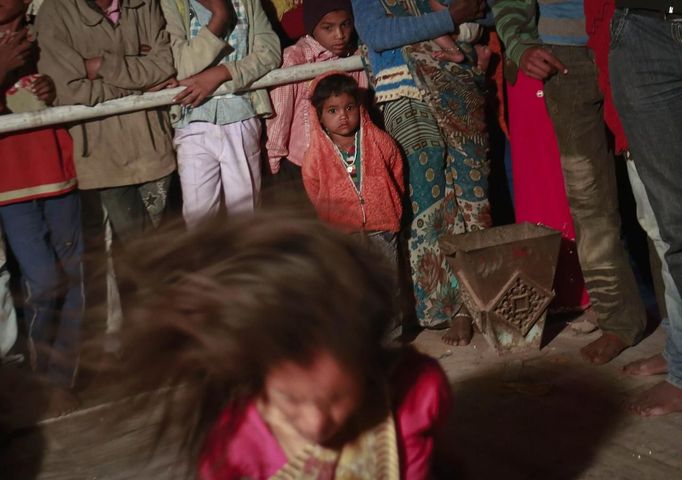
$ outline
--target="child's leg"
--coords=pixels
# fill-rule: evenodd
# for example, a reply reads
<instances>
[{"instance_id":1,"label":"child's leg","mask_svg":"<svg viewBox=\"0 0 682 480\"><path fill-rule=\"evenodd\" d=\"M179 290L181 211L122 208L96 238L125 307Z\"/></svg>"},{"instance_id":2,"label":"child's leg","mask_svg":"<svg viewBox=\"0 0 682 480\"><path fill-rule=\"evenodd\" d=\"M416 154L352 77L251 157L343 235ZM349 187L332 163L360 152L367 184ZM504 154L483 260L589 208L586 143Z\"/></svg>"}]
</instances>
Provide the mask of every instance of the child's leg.
<instances>
[{"instance_id":1,"label":"child's leg","mask_svg":"<svg viewBox=\"0 0 682 480\"><path fill-rule=\"evenodd\" d=\"M437 38L434 40L437 45L441 47L442 50L433 53L433 57L437 59L457 63L462 62L465 58L464 54L456 44L453 38L450 36L445 35Z\"/></svg>"},{"instance_id":2,"label":"child's leg","mask_svg":"<svg viewBox=\"0 0 682 480\"><path fill-rule=\"evenodd\" d=\"M177 154L178 170L181 183L183 202L183 216L187 225L191 229L206 216L216 214L220 206L220 195L221 191L219 159L221 155L222 145L220 127L212 124L203 123L193 123L176 131L174 142Z\"/></svg>"},{"instance_id":3,"label":"child's leg","mask_svg":"<svg viewBox=\"0 0 682 480\"><path fill-rule=\"evenodd\" d=\"M53 349L56 355L52 356L48 369L48 375L52 378L62 378L63 382L72 381L76 370L84 307L83 265L82 261L83 245L81 226L81 207L79 194L74 192L63 196L45 200L44 209L46 222L50 232L50 242L61 264L62 269L65 275L65 294L61 308L57 330L53 345Z\"/></svg>"},{"instance_id":4,"label":"child's leg","mask_svg":"<svg viewBox=\"0 0 682 480\"><path fill-rule=\"evenodd\" d=\"M13 346L17 338L17 332L16 315L9 285L9 273L5 267L6 258L5 253L5 248L2 237L2 232L0 229L0 357L6 355Z\"/></svg>"},{"instance_id":5,"label":"child's leg","mask_svg":"<svg viewBox=\"0 0 682 480\"><path fill-rule=\"evenodd\" d=\"M477 68L483 72L486 72L488 68L492 54L492 53L488 46L483 44L475 44L474 47L476 51L477 59Z\"/></svg>"},{"instance_id":6,"label":"child's leg","mask_svg":"<svg viewBox=\"0 0 682 480\"><path fill-rule=\"evenodd\" d=\"M146 209L149 214L153 227L157 229L160 225L166 209L168 192L171 184L171 174L159 179L139 185L138 189L141 197Z\"/></svg>"},{"instance_id":7,"label":"child's leg","mask_svg":"<svg viewBox=\"0 0 682 480\"><path fill-rule=\"evenodd\" d=\"M433 53L434 58L457 63L464 61L464 55L455 43L455 37L448 35L443 35L433 40L443 51ZM432 12L436 12L447 9L447 7L436 0L429 0L429 6Z\"/></svg>"},{"instance_id":8,"label":"child's leg","mask_svg":"<svg viewBox=\"0 0 682 480\"><path fill-rule=\"evenodd\" d=\"M53 323L56 305L55 294L58 290L60 279L55 252L48 240L50 233L44 217L43 201L38 200L13 204L0 207L0 217L10 246L19 264L23 280L25 298L24 315L29 337L38 348L37 367L41 372L46 369L49 357L47 342L50 337L50 328ZM69 387L71 382L66 382L65 387Z\"/></svg>"},{"instance_id":9,"label":"child's leg","mask_svg":"<svg viewBox=\"0 0 682 480\"><path fill-rule=\"evenodd\" d=\"M234 213L249 213L254 211L260 191L261 183L261 120L257 118L252 118L247 120L222 126L222 148L220 156L220 168L225 199L225 203L229 214Z\"/></svg>"}]
</instances>

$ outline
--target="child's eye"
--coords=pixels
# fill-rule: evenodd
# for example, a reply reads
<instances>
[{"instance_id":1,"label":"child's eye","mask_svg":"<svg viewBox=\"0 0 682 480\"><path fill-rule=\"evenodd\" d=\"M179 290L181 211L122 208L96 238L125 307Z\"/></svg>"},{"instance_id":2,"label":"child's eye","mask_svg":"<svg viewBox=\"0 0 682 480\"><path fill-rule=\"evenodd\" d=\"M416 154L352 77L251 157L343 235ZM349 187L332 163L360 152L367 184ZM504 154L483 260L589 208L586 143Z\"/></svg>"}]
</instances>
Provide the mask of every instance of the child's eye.
<instances>
[{"instance_id":1,"label":"child's eye","mask_svg":"<svg viewBox=\"0 0 682 480\"><path fill-rule=\"evenodd\" d=\"M330 108L328 111L328 113L332 114L336 113L336 109L334 108Z\"/></svg>"},{"instance_id":2,"label":"child's eye","mask_svg":"<svg viewBox=\"0 0 682 480\"><path fill-rule=\"evenodd\" d=\"M353 111L355 109L355 105L350 105L346 106L346 111Z\"/></svg>"}]
</instances>

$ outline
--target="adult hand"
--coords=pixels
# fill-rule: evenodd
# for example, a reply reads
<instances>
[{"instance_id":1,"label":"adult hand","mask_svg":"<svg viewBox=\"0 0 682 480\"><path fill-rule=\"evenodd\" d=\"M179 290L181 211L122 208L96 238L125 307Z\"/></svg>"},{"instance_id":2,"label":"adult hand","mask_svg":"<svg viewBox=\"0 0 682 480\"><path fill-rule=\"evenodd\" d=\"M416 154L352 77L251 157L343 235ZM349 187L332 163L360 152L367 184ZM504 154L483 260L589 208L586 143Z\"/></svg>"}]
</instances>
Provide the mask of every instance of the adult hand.
<instances>
[{"instance_id":1,"label":"adult hand","mask_svg":"<svg viewBox=\"0 0 682 480\"><path fill-rule=\"evenodd\" d=\"M99 73L98 73L102 63L102 57L92 57L94 58L84 59L84 63L86 71L86 75L87 79L91 80L95 80L99 77Z\"/></svg>"},{"instance_id":2,"label":"adult hand","mask_svg":"<svg viewBox=\"0 0 682 480\"><path fill-rule=\"evenodd\" d=\"M457 25L483 17L485 13L486 4L485 0L452 0L448 8L450 14L454 24Z\"/></svg>"},{"instance_id":3,"label":"adult hand","mask_svg":"<svg viewBox=\"0 0 682 480\"><path fill-rule=\"evenodd\" d=\"M557 73L568 74L568 69L548 50L541 46L535 46L527 49L523 54L520 60L519 67L526 75L539 80L545 80Z\"/></svg>"},{"instance_id":4,"label":"adult hand","mask_svg":"<svg viewBox=\"0 0 682 480\"><path fill-rule=\"evenodd\" d=\"M153 86L146 90L148 92L155 92L160 91L164 89L174 88L179 86L180 85L176 78L175 79L174 77L169 79L154 86Z\"/></svg>"},{"instance_id":5,"label":"adult hand","mask_svg":"<svg viewBox=\"0 0 682 480\"><path fill-rule=\"evenodd\" d=\"M222 65L218 65L179 82L181 86L187 87L174 98L174 102L186 106L197 107L223 83L231 79L229 71Z\"/></svg>"},{"instance_id":6,"label":"adult hand","mask_svg":"<svg viewBox=\"0 0 682 480\"><path fill-rule=\"evenodd\" d=\"M48 106L52 105L56 97L56 92L55 85L53 81L49 76L45 75L41 75L31 84L30 89L36 96Z\"/></svg>"},{"instance_id":7,"label":"adult hand","mask_svg":"<svg viewBox=\"0 0 682 480\"><path fill-rule=\"evenodd\" d=\"M26 30L21 31L4 35L0 40L0 81L3 81L7 74L18 68L24 66L31 52L32 43Z\"/></svg>"}]
</instances>

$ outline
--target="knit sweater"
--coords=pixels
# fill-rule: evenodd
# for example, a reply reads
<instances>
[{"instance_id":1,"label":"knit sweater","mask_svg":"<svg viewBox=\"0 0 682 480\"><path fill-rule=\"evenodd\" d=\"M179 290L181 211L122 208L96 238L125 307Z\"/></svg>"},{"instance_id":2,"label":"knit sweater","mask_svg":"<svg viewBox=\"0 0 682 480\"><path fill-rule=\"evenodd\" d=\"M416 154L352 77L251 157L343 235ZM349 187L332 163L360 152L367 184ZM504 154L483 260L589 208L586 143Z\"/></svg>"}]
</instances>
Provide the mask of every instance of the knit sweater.
<instances>
[{"instance_id":1,"label":"knit sweater","mask_svg":"<svg viewBox=\"0 0 682 480\"><path fill-rule=\"evenodd\" d=\"M361 184L358 192L353 181L345 169L334 145L322 128L315 108L311 104L310 121L310 143L303 160L302 172L305 189L320 218L325 221L345 231L351 232L360 231L399 231L402 212L402 196L404 192L403 165L401 153L392 138L373 124L366 110L361 106ZM310 88L313 92L316 84Z\"/></svg>"},{"instance_id":2,"label":"knit sweater","mask_svg":"<svg viewBox=\"0 0 682 480\"><path fill-rule=\"evenodd\" d=\"M412 16L399 17L389 16L380 0L352 0L356 29L360 38L368 48L368 55L375 83L376 101L380 103L402 97L421 99L421 96L408 69L401 50L403 46L432 39L453 32L455 28L449 13L445 10L416 17Z\"/></svg>"}]
</instances>

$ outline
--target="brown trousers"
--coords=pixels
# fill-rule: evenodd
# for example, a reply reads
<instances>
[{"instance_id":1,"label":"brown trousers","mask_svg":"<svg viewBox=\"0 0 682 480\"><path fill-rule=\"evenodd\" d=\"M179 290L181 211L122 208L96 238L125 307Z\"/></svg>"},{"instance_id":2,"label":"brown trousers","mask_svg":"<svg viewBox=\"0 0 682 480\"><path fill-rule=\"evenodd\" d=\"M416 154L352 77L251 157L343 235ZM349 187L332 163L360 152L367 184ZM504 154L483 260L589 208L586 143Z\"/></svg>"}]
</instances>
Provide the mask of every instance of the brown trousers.
<instances>
[{"instance_id":1,"label":"brown trousers","mask_svg":"<svg viewBox=\"0 0 682 480\"><path fill-rule=\"evenodd\" d=\"M603 116L603 96L598 87L596 67L588 47L570 46L551 46L552 53L568 68L569 73L553 75L545 84L545 99L557 135L566 190L575 228L578 256L593 307L602 331L615 334L630 345L640 340L646 324L645 310L621 238L621 224L618 206L614 158L609 148Z\"/></svg>"}]
</instances>

